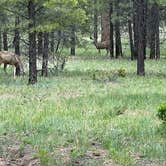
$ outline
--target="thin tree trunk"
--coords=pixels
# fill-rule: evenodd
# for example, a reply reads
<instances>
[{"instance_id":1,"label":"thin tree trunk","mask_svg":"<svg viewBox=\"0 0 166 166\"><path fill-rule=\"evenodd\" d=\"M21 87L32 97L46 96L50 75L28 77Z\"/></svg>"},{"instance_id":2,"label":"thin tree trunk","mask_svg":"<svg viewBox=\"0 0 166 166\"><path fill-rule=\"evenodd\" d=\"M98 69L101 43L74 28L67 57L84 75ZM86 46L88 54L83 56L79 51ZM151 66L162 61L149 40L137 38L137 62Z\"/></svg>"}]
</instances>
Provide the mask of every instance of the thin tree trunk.
<instances>
[{"instance_id":1,"label":"thin tree trunk","mask_svg":"<svg viewBox=\"0 0 166 166\"><path fill-rule=\"evenodd\" d=\"M43 53L43 32L39 32L37 38L38 36L38 57L41 57Z\"/></svg>"},{"instance_id":2,"label":"thin tree trunk","mask_svg":"<svg viewBox=\"0 0 166 166\"><path fill-rule=\"evenodd\" d=\"M6 51L8 51L8 39L7 32L6 29L3 33L3 49Z\"/></svg>"},{"instance_id":3,"label":"thin tree trunk","mask_svg":"<svg viewBox=\"0 0 166 166\"><path fill-rule=\"evenodd\" d=\"M76 52L75 50L76 48L76 42L75 29L75 25L72 25L71 34L71 55L74 56L75 56Z\"/></svg>"},{"instance_id":4,"label":"thin tree trunk","mask_svg":"<svg viewBox=\"0 0 166 166\"><path fill-rule=\"evenodd\" d=\"M55 31L54 30L52 31L51 32L50 36L51 40L50 44L51 50L51 52L54 53L55 49Z\"/></svg>"},{"instance_id":5,"label":"thin tree trunk","mask_svg":"<svg viewBox=\"0 0 166 166\"><path fill-rule=\"evenodd\" d=\"M29 0L28 3L28 7L29 23L29 84L35 84L37 81L37 72L36 55L36 32L32 29L35 28L35 5L34 0Z\"/></svg>"},{"instance_id":6,"label":"thin tree trunk","mask_svg":"<svg viewBox=\"0 0 166 166\"><path fill-rule=\"evenodd\" d=\"M143 26L144 30L144 57L146 60L146 53L147 39L147 7L148 9L147 5L148 6L147 2L148 4L147 0L144 0L144 28Z\"/></svg>"},{"instance_id":7,"label":"thin tree trunk","mask_svg":"<svg viewBox=\"0 0 166 166\"><path fill-rule=\"evenodd\" d=\"M57 33L57 43L55 53L57 53L61 42L61 30L58 30Z\"/></svg>"},{"instance_id":8,"label":"thin tree trunk","mask_svg":"<svg viewBox=\"0 0 166 166\"><path fill-rule=\"evenodd\" d=\"M139 34L138 29L138 17L137 12L138 14L137 8L138 10L138 5L137 0L134 0L133 3L133 13L134 11L133 16L133 24L134 38L134 58L137 59L138 55L138 38Z\"/></svg>"},{"instance_id":9,"label":"thin tree trunk","mask_svg":"<svg viewBox=\"0 0 166 166\"><path fill-rule=\"evenodd\" d=\"M94 0L94 42L97 43L98 37L98 15L97 7L96 3L97 5L97 0Z\"/></svg>"},{"instance_id":10,"label":"thin tree trunk","mask_svg":"<svg viewBox=\"0 0 166 166\"><path fill-rule=\"evenodd\" d=\"M116 0L115 3L116 18L115 25L115 37L116 51L116 58L120 57L121 56L122 58L123 54L122 56L122 50L121 37L120 28L119 13L119 0Z\"/></svg>"},{"instance_id":11,"label":"thin tree trunk","mask_svg":"<svg viewBox=\"0 0 166 166\"><path fill-rule=\"evenodd\" d=\"M129 18L128 23L129 36L130 44L131 58L131 60L134 60L134 51L133 38L132 24L132 23L130 19Z\"/></svg>"},{"instance_id":12,"label":"thin tree trunk","mask_svg":"<svg viewBox=\"0 0 166 166\"><path fill-rule=\"evenodd\" d=\"M2 51L2 31L0 29L0 51Z\"/></svg>"},{"instance_id":13,"label":"thin tree trunk","mask_svg":"<svg viewBox=\"0 0 166 166\"><path fill-rule=\"evenodd\" d=\"M20 56L20 33L19 29L20 21L19 16L16 16L15 21L15 34L14 41L13 41L15 49L15 53L19 56ZM20 66L16 67L16 75L19 76L20 74L20 67L18 67Z\"/></svg>"},{"instance_id":14,"label":"thin tree trunk","mask_svg":"<svg viewBox=\"0 0 166 166\"><path fill-rule=\"evenodd\" d=\"M48 53L49 47L48 49L49 45L49 33L48 32L44 32L44 44L43 55L42 70L42 76L43 76L47 77L48 75Z\"/></svg>"},{"instance_id":15,"label":"thin tree trunk","mask_svg":"<svg viewBox=\"0 0 166 166\"><path fill-rule=\"evenodd\" d=\"M110 6L109 10L111 11L109 11L110 17L110 58L113 58L114 56L114 36L113 29L114 31L112 20L113 8L113 4L110 2L109 8Z\"/></svg>"},{"instance_id":16,"label":"thin tree trunk","mask_svg":"<svg viewBox=\"0 0 166 166\"><path fill-rule=\"evenodd\" d=\"M138 51L137 66L137 73L138 75L143 76L145 75L144 62L144 26L145 22L144 17L144 0L137 0L137 11L136 15L137 13L138 23L137 21L138 25L137 23L138 27Z\"/></svg>"},{"instance_id":17,"label":"thin tree trunk","mask_svg":"<svg viewBox=\"0 0 166 166\"><path fill-rule=\"evenodd\" d=\"M156 31L156 36L155 34L156 40L155 39L156 43L156 59L160 59L160 38L159 25L160 27L159 22L160 18L159 17L159 6L156 2L156 29L155 27Z\"/></svg>"},{"instance_id":18,"label":"thin tree trunk","mask_svg":"<svg viewBox=\"0 0 166 166\"><path fill-rule=\"evenodd\" d=\"M157 3L156 3L152 4L152 6L150 12L150 27L149 25L150 33L150 59L156 59L154 58L159 59L160 57L160 44L159 29L159 7Z\"/></svg>"}]
</instances>

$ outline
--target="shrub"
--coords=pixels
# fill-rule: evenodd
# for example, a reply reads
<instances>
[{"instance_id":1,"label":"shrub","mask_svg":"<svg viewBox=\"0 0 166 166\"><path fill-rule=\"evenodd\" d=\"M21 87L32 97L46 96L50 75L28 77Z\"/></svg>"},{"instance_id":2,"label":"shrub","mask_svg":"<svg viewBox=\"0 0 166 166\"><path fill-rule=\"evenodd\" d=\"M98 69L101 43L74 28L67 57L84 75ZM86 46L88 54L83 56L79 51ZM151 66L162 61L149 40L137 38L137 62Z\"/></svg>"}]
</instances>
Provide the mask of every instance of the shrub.
<instances>
[{"instance_id":1,"label":"shrub","mask_svg":"<svg viewBox=\"0 0 166 166\"><path fill-rule=\"evenodd\" d=\"M126 77L126 69L124 68L122 68L118 70L118 75L121 77Z\"/></svg>"},{"instance_id":2,"label":"shrub","mask_svg":"<svg viewBox=\"0 0 166 166\"><path fill-rule=\"evenodd\" d=\"M164 122L165 124L166 122L166 102L162 103L161 103L158 109L158 113L157 114L158 118Z\"/></svg>"}]
</instances>

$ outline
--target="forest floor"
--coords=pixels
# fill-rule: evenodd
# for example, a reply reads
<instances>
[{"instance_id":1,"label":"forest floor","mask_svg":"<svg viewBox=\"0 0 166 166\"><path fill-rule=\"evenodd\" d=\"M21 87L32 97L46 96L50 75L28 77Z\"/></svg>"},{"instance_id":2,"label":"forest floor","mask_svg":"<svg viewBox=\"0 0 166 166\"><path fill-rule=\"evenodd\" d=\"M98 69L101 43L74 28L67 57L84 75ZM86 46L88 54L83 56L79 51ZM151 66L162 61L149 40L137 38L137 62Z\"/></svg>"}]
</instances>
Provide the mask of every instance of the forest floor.
<instances>
[{"instance_id":1,"label":"forest floor","mask_svg":"<svg viewBox=\"0 0 166 166\"><path fill-rule=\"evenodd\" d=\"M17 78L15 81L12 76L12 72L8 69L8 75L4 75L3 68L0 68L0 166L5 166L9 165L14 166L37 166L41 165L46 166L89 166L162 166L166 165L166 130L156 116L158 106L161 102L166 101L166 59L162 59L158 61L146 60L146 77L140 77L136 76L136 63L129 60L112 60L105 58L77 58L72 58L68 61L64 72L54 73L50 74L48 78L38 78L38 84L31 86L27 86L27 79ZM125 69L126 76L122 78L120 73L121 69Z\"/></svg>"}]
</instances>

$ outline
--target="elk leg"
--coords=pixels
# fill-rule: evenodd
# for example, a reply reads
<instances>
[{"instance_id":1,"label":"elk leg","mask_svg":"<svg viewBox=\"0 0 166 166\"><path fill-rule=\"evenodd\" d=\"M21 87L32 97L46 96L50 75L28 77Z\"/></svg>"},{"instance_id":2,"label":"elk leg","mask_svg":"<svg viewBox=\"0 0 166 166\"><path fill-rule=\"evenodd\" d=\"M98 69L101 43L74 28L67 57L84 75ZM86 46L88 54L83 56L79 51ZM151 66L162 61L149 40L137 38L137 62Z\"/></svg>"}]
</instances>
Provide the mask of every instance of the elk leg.
<instances>
[{"instance_id":1,"label":"elk leg","mask_svg":"<svg viewBox=\"0 0 166 166\"><path fill-rule=\"evenodd\" d=\"M6 67L7 69L7 64L4 64L4 71L7 75Z\"/></svg>"}]
</instances>

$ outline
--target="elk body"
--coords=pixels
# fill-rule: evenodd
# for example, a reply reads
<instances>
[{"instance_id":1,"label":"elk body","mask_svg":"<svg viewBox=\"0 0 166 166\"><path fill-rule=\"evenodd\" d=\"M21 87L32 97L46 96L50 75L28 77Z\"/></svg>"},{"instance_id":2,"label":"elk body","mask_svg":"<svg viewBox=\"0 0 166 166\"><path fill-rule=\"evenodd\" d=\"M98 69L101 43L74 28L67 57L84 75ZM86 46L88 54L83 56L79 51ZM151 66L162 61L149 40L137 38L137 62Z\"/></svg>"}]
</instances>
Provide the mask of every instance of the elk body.
<instances>
[{"instance_id":1,"label":"elk body","mask_svg":"<svg viewBox=\"0 0 166 166\"><path fill-rule=\"evenodd\" d=\"M108 41L102 41L104 42L100 42L96 43L97 42L94 43L96 48L97 48L99 52L99 54L101 49L106 49L108 55L109 51L109 46L110 42Z\"/></svg>"},{"instance_id":2,"label":"elk body","mask_svg":"<svg viewBox=\"0 0 166 166\"><path fill-rule=\"evenodd\" d=\"M0 51L0 65L3 64L4 64L4 70L6 74L6 69L7 65L12 65L14 68L14 74L13 72L14 76L14 80L15 79L15 75L16 69L18 66L20 69L21 74L23 75L25 74L24 70L23 65L19 57L19 56L14 53L6 51Z\"/></svg>"}]
</instances>

